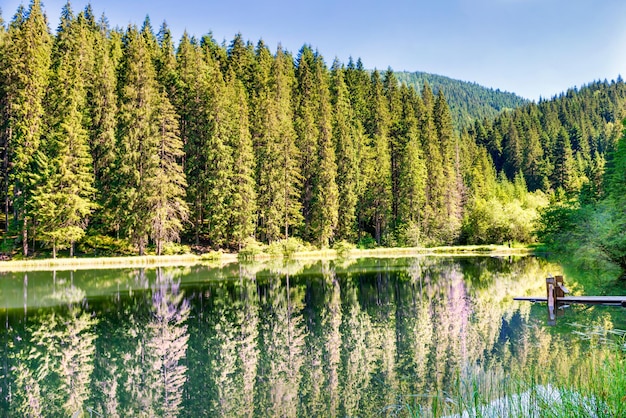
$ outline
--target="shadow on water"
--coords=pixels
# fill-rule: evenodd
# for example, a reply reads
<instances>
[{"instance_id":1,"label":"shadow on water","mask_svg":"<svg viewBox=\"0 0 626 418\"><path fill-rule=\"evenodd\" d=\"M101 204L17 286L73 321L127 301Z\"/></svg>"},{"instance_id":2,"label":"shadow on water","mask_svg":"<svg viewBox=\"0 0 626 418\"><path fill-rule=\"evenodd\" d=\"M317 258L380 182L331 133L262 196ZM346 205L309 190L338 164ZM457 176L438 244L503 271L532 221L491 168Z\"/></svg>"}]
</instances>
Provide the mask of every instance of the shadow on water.
<instances>
[{"instance_id":1,"label":"shadow on water","mask_svg":"<svg viewBox=\"0 0 626 418\"><path fill-rule=\"evenodd\" d=\"M501 398L504 390L531 376L535 388L583 380L590 367L590 353L596 362L609 357L622 337L615 329L626 329L622 311L608 308L572 309L562 315L556 327L545 326L545 307L512 301L512 296L542 292L547 274L561 272L561 266L538 258L448 257L293 262L274 261L268 264L234 264L221 269L201 267L3 274L0 279L0 312L4 323L0 337L0 410L11 416L363 416L398 415L438 416L468 411ZM522 395L528 388L519 385L513 392Z\"/></svg>"}]
</instances>

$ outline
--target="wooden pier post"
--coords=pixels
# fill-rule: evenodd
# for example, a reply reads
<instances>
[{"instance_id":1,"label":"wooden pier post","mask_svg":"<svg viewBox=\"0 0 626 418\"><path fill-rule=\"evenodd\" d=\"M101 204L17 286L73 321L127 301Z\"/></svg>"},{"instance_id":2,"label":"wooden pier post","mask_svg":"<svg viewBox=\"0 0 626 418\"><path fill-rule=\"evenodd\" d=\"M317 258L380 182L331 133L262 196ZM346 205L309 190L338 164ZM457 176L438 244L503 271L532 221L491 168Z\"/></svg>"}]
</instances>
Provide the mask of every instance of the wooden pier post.
<instances>
[{"instance_id":1,"label":"wooden pier post","mask_svg":"<svg viewBox=\"0 0 626 418\"><path fill-rule=\"evenodd\" d=\"M559 275L555 276L555 297L559 298L563 298L569 291L564 285L564 281L563 276Z\"/></svg>"},{"instance_id":2,"label":"wooden pier post","mask_svg":"<svg viewBox=\"0 0 626 418\"><path fill-rule=\"evenodd\" d=\"M555 288L556 286L556 282L555 278L550 275L546 280L547 299L548 313L548 325L555 325L556 321L556 303L557 301Z\"/></svg>"}]
</instances>

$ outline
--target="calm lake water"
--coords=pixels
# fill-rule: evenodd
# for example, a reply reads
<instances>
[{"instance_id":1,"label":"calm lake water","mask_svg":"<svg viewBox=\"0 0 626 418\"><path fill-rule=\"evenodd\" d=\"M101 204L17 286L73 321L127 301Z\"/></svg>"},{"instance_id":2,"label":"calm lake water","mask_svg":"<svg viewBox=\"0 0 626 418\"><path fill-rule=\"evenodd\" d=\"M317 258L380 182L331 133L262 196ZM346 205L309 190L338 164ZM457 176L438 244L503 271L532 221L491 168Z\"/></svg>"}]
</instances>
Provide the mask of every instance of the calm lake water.
<instances>
[{"instance_id":1,"label":"calm lake water","mask_svg":"<svg viewBox=\"0 0 626 418\"><path fill-rule=\"evenodd\" d=\"M4 416L101 416L112 417L163 416L273 416L290 417L301 416L342 417L391 415L409 404L428 408L435 394L445 394L461 381L498 383L531 373L548 382L555 375L579 378L580 364L589 354L610 349L616 342L611 329L626 329L626 316L623 308L601 307L572 307L559 314L556 326L548 327L546 305L512 301L513 295L543 295L546 275L561 273L561 267L538 258L446 257L367 259L350 262L299 262L250 265L233 264L222 268L197 267L10 273L0 274L0 412ZM565 280L575 290L581 289L571 277Z\"/></svg>"}]
</instances>

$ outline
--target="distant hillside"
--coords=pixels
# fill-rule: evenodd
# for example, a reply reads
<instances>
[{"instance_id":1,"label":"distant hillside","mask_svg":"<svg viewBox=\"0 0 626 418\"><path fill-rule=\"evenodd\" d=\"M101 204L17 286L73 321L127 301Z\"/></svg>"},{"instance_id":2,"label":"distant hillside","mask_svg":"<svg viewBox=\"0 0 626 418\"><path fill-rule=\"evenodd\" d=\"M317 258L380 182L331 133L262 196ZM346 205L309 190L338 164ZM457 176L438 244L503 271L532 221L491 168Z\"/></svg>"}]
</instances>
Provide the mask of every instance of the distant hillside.
<instances>
[{"instance_id":1,"label":"distant hillside","mask_svg":"<svg viewBox=\"0 0 626 418\"><path fill-rule=\"evenodd\" d=\"M602 194L602 182L605 165L609 170L611 155L622 132L621 122L626 115L626 85L620 76L617 81L596 81L580 88L574 88L551 99L529 104L501 114L493 120L478 122L468 130L476 143L486 147L498 172L502 171L512 180L519 171L523 173L527 185L530 190L541 189L545 191L561 189L576 196L583 188L585 196L595 199Z\"/></svg>"},{"instance_id":2,"label":"distant hillside","mask_svg":"<svg viewBox=\"0 0 626 418\"><path fill-rule=\"evenodd\" d=\"M428 82L435 94L442 88L458 130L467 127L476 119L491 118L497 116L503 109L513 109L528 103L528 100L511 93L484 87L476 83L467 82L453 79L443 76L421 72L396 72L395 74L399 81L403 82L421 92L424 82Z\"/></svg>"}]
</instances>

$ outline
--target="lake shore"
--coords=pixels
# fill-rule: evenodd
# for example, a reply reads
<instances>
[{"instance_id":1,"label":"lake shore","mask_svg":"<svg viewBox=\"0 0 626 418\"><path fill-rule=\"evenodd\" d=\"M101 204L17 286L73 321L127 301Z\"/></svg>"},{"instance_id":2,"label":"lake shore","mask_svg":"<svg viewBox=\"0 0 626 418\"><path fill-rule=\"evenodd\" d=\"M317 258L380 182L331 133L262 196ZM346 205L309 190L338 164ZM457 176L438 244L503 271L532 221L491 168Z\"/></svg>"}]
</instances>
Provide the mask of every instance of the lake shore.
<instances>
[{"instance_id":1,"label":"lake shore","mask_svg":"<svg viewBox=\"0 0 626 418\"><path fill-rule=\"evenodd\" d=\"M95 269L159 267L178 266L188 266L207 263L221 265L237 262L239 258L237 253L213 252L199 255L193 254L169 255L124 256L114 257L90 257L56 258L0 261L0 272L48 270L72 270ZM478 255L489 256L521 256L535 253L535 247L516 247L512 248L502 245L481 245L479 246L458 246L394 248L352 249L341 254L333 249L326 249L298 251L288 256L263 253L256 255L251 259L245 259L251 262L257 261L261 262L272 259L287 258L296 260L311 259L325 260L359 258L391 258L421 256L474 256Z\"/></svg>"}]
</instances>

